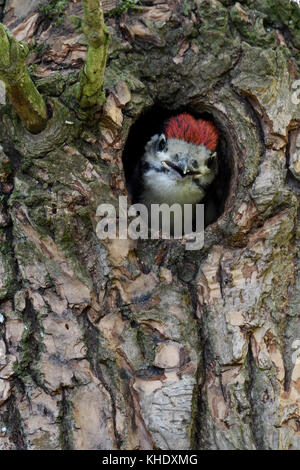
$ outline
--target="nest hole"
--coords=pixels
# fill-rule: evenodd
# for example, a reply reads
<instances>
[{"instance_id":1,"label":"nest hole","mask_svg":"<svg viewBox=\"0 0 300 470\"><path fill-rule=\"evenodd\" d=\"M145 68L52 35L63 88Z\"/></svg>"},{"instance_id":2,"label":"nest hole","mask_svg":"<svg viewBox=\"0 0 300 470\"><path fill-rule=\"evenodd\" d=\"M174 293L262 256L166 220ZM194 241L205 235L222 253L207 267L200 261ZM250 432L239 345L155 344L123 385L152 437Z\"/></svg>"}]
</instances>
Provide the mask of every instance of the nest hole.
<instances>
[{"instance_id":1,"label":"nest hole","mask_svg":"<svg viewBox=\"0 0 300 470\"><path fill-rule=\"evenodd\" d=\"M146 144L154 134L158 134L162 132L164 122L170 117L183 112L186 112L198 119L203 119L214 123L220 133L217 149L218 167L218 173L214 180L207 190L205 198L199 202L204 204L205 216L205 227L213 223L223 214L230 191L232 171L232 163L228 157L228 147L226 137L217 121L211 113L201 109L196 111L187 107L174 110L165 109L160 106L153 106L152 108L141 115L131 127L124 149L122 157L126 183L128 192L132 203L138 202L139 187L137 187L141 182L133 180L134 171L141 157L143 156ZM210 208L212 203L215 209L212 218Z\"/></svg>"}]
</instances>

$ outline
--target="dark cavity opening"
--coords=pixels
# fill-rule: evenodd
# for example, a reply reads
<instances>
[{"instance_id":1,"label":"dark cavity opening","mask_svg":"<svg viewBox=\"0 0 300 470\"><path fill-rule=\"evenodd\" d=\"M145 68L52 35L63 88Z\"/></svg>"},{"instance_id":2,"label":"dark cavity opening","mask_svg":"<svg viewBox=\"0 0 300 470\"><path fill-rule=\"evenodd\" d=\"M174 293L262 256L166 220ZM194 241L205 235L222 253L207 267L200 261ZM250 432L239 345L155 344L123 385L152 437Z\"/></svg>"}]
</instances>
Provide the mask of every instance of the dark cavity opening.
<instances>
[{"instance_id":1,"label":"dark cavity opening","mask_svg":"<svg viewBox=\"0 0 300 470\"><path fill-rule=\"evenodd\" d=\"M155 106L143 113L131 127L123 153L123 164L127 188L132 203L138 202L138 198L141 188L142 182L134 178L135 170L139 160L143 155L146 144L154 134L161 134L164 121L172 116L183 112L187 112L196 118L200 118L209 121L213 122L220 132L219 142L216 150L218 157L218 174L208 189L205 198L199 202L205 204L205 226L209 225L219 218L224 211L226 201L229 195L231 174L231 162L228 156L228 147L226 139L217 121L209 112L192 110L187 107L170 111L159 106ZM210 211L213 204L214 210ZM213 217L210 215L213 211Z\"/></svg>"}]
</instances>

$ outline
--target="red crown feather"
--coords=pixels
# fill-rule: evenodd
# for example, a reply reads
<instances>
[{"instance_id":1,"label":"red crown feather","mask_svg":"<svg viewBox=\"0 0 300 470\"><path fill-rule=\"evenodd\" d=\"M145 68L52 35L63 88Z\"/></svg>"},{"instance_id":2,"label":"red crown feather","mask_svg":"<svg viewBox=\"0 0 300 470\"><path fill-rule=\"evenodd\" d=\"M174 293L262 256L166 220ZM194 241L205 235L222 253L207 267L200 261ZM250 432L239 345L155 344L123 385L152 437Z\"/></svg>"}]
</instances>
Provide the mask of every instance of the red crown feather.
<instances>
[{"instance_id":1,"label":"red crown feather","mask_svg":"<svg viewBox=\"0 0 300 470\"><path fill-rule=\"evenodd\" d=\"M216 148L218 141L219 133L215 126L211 122L200 119L196 120L194 117L187 113L182 113L169 119L165 124L165 133L167 138L174 138L183 140L198 145L204 144L211 152Z\"/></svg>"}]
</instances>

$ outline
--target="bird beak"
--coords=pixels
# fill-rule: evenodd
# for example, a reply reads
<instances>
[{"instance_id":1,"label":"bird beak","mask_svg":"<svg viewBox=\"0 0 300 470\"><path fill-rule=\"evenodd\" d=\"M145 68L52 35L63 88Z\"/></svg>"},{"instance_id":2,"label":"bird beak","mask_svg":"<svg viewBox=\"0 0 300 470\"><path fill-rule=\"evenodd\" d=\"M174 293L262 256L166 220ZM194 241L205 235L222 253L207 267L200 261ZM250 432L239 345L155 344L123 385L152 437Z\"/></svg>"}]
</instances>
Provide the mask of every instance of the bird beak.
<instances>
[{"instance_id":1,"label":"bird beak","mask_svg":"<svg viewBox=\"0 0 300 470\"><path fill-rule=\"evenodd\" d=\"M184 177L188 172L188 159L189 158L185 157L175 164L171 161L165 160L167 161L162 161L161 164L162 166L172 172L172 171L175 172L182 177Z\"/></svg>"},{"instance_id":2,"label":"bird beak","mask_svg":"<svg viewBox=\"0 0 300 470\"><path fill-rule=\"evenodd\" d=\"M181 159L179 163L178 161L178 165L182 171L185 176L188 171L188 157L185 157Z\"/></svg>"}]
</instances>

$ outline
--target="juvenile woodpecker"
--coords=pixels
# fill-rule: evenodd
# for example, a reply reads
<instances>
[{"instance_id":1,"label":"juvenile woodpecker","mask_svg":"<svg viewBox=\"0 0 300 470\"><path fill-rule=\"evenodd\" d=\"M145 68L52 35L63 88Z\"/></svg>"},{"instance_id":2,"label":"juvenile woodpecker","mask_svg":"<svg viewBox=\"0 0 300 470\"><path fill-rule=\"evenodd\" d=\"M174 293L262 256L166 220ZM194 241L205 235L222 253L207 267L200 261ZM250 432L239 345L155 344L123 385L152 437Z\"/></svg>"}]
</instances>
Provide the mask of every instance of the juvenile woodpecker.
<instances>
[{"instance_id":1,"label":"juvenile woodpecker","mask_svg":"<svg viewBox=\"0 0 300 470\"><path fill-rule=\"evenodd\" d=\"M142 180L142 189L139 201L150 207L151 203L161 204L166 202L169 206L177 202L181 205L199 203L205 196L206 190L217 174L217 155L215 151L218 141L219 133L213 123L200 119L196 119L188 113L182 113L169 119L164 123L163 132L152 137L145 147L145 152L140 163L140 176Z\"/></svg>"}]
</instances>

